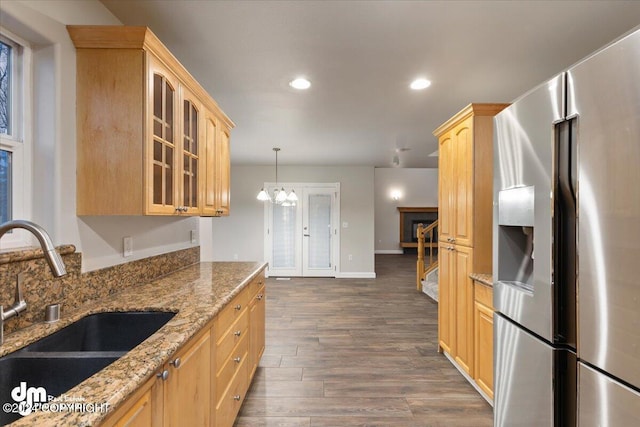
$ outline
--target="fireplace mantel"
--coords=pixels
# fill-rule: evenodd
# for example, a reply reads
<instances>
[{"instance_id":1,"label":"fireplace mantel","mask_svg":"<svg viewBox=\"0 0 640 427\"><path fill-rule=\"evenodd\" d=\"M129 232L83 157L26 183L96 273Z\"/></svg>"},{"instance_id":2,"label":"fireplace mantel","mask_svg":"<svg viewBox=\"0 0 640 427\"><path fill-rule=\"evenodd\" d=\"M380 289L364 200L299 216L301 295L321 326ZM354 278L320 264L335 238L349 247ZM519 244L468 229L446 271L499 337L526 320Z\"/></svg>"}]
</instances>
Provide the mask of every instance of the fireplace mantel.
<instances>
[{"instance_id":1,"label":"fireplace mantel","mask_svg":"<svg viewBox=\"0 0 640 427\"><path fill-rule=\"evenodd\" d=\"M400 247L405 248L417 248L417 239L412 225L417 222L422 222L425 227L438 218L438 207L397 207L400 214L399 229L399 239ZM437 241L433 243L437 246Z\"/></svg>"}]
</instances>

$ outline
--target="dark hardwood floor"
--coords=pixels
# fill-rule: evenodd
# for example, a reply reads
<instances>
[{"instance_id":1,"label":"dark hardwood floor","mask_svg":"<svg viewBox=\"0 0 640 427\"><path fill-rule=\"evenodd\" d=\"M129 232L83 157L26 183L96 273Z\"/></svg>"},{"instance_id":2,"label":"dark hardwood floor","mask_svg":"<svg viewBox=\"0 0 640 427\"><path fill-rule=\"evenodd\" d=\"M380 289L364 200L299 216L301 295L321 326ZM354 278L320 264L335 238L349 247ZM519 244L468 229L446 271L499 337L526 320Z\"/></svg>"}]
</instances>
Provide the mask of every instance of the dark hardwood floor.
<instances>
[{"instance_id":1,"label":"dark hardwood floor","mask_svg":"<svg viewBox=\"0 0 640 427\"><path fill-rule=\"evenodd\" d=\"M270 278L267 282L266 329L267 337L265 353L237 420L236 427L280 426L284 427L419 426L492 426L492 407L467 382L443 355L437 352L437 305L429 297L415 290L415 256L376 255L376 279L341 279L293 278L287 281Z\"/></svg>"}]
</instances>

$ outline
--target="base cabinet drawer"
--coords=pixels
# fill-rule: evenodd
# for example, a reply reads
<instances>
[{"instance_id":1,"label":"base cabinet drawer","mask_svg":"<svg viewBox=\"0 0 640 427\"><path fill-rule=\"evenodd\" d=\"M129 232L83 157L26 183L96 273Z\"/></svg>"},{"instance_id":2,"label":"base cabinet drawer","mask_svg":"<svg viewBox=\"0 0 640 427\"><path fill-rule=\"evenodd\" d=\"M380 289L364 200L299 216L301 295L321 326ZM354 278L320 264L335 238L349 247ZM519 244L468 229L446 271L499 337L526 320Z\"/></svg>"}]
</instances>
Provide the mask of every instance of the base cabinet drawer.
<instances>
[{"instance_id":1,"label":"base cabinet drawer","mask_svg":"<svg viewBox=\"0 0 640 427\"><path fill-rule=\"evenodd\" d=\"M232 427L239 411L248 389L248 366L246 357L241 363L239 369L226 390L219 399L216 408L216 427Z\"/></svg>"},{"instance_id":2,"label":"base cabinet drawer","mask_svg":"<svg viewBox=\"0 0 640 427\"><path fill-rule=\"evenodd\" d=\"M224 334L235 321L242 315L246 308L249 298L249 294L248 287L245 287L241 292L232 299L230 303L225 306L216 317L217 327L218 334Z\"/></svg>"},{"instance_id":3,"label":"base cabinet drawer","mask_svg":"<svg viewBox=\"0 0 640 427\"><path fill-rule=\"evenodd\" d=\"M219 401L229 386L234 377L242 368L246 364L245 361L248 357L248 340L245 336L239 343L228 358L222 364L218 365L218 371L216 375L216 395Z\"/></svg>"},{"instance_id":4,"label":"base cabinet drawer","mask_svg":"<svg viewBox=\"0 0 640 427\"><path fill-rule=\"evenodd\" d=\"M249 333L249 312L245 309L235 323L224 333L220 334L221 330L218 329L220 335L217 340L216 347L216 362L219 369L229 357L237 346Z\"/></svg>"}]
</instances>

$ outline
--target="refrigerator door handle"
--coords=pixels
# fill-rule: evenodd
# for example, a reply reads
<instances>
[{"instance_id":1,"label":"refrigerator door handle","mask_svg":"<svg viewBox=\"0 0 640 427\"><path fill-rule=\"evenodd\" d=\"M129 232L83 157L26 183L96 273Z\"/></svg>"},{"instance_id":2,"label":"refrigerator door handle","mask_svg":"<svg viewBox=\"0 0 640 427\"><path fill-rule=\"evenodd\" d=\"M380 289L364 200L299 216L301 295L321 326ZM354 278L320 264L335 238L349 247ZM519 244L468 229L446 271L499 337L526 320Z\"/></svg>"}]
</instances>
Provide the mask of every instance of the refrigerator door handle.
<instances>
[{"instance_id":1,"label":"refrigerator door handle","mask_svg":"<svg viewBox=\"0 0 640 427\"><path fill-rule=\"evenodd\" d=\"M555 343L566 344L573 348L576 348L576 315L575 306L576 302L577 254L577 214L576 199L577 177L577 161L576 118L557 124L555 128L555 143L553 197L553 269L552 273L553 283L553 339Z\"/></svg>"}]
</instances>

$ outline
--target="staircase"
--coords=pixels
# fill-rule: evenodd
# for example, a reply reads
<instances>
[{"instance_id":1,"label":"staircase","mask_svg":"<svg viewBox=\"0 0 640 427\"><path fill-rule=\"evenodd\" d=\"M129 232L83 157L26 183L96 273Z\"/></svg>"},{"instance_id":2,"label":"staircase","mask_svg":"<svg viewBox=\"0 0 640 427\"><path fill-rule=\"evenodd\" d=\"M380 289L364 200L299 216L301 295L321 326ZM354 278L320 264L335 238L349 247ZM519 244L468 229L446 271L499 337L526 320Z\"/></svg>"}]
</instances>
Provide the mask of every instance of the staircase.
<instances>
[{"instance_id":1,"label":"staircase","mask_svg":"<svg viewBox=\"0 0 640 427\"><path fill-rule=\"evenodd\" d=\"M425 228L422 224L418 225L417 235L418 239L418 255L416 277L417 290L423 292L438 302L438 279L437 240L437 232L438 222L437 220ZM428 253L427 259L428 263L425 269L425 248Z\"/></svg>"},{"instance_id":2,"label":"staircase","mask_svg":"<svg viewBox=\"0 0 640 427\"><path fill-rule=\"evenodd\" d=\"M436 267L426 274L426 277L421 281L422 285L422 292L431 297L434 301L438 302L438 268L436 264Z\"/></svg>"}]
</instances>

